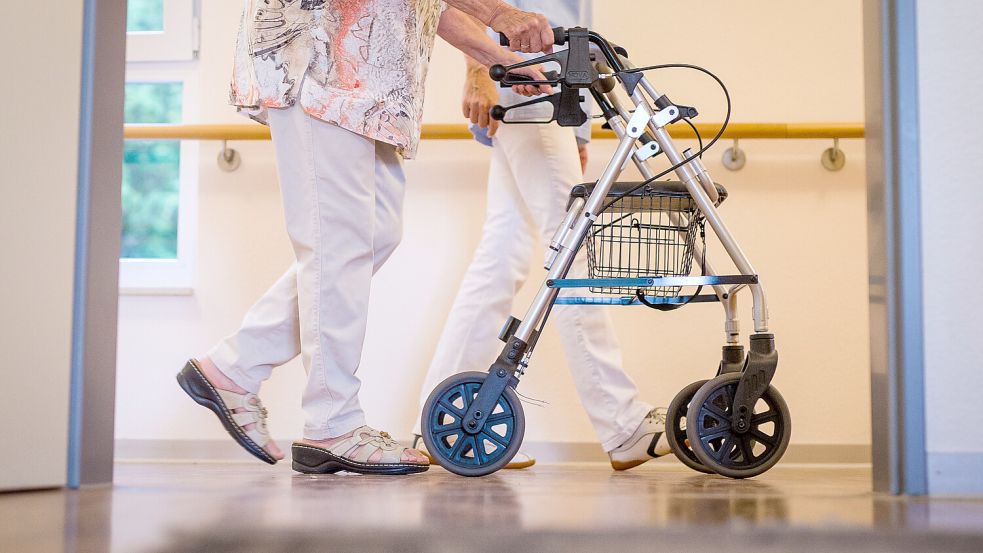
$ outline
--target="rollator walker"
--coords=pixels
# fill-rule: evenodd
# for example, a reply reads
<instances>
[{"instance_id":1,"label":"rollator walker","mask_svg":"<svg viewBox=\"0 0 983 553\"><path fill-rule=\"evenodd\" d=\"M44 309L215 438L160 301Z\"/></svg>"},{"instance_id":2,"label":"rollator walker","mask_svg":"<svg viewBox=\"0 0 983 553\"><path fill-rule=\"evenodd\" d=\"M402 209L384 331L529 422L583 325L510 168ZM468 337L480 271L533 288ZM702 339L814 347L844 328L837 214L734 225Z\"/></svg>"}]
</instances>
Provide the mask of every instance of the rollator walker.
<instances>
[{"instance_id":1,"label":"rollator walker","mask_svg":"<svg viewBox=\"0 0 983 553\"><path fill-rule=\"evenodd\" d=\"M503 468L519 450L525 430L524 412L516 391L554 304L647 306L659 310L673 310L693 303L718 302L723 306L725 341L715 378L692 383L677 394L667 409L666 432L673 452L688 468L735 478L755 477L775 465L785 452L791 435L790 413L780 393L771 385L778 363L774 334L769 332L766 297L758 275L717 211L728 191L712 181L699 156L721 137L730 115L730 101L723 83L707 70L695 66L676 64L637 68L629 62L626 50L583 28L555 28L555 42L569 48L513 65L490 67L490 76L504 87L533 84L560 86L560 92L509 107L494 106L491 117L509 124L508 112L541 103L553 104L553 120L562 126L579 126L589 119L580 107L581 91L589 91L620 143L597 182L575 186L570 194L568 212L549 245L546 280L522 320L510 316L499 337L506 344L488 372L464 372L447 378L434 389L424 406L421 426L426 447L439 465L462 476L483 476ZM678 150L665 127L678 121L688 122L698 114L695 108L675 104L653 87L643 72L672 66L700 70L714 78L728 97L728 116L715 138L696 152ZM708 224L739 273L721 276L706 258L705 228ZM746 287L752 295L754 330L746 353L741 341L736 297ZM567 279L573 260L586 243L589 279ZM558 71L547 71L542 82L511 72L517 68L548 63L560 66ZM616 181L631 160L645 180L638 182ZM648 165L661 153L672 166L659 174ZM584 297L559 296L562 289L591 290ZM620 87L632 102L630 110L615 91ZM674 171L677 181L655 180ZM693 294L683 295L683 287L697 287Z\"/></svg>"}]
</instances>

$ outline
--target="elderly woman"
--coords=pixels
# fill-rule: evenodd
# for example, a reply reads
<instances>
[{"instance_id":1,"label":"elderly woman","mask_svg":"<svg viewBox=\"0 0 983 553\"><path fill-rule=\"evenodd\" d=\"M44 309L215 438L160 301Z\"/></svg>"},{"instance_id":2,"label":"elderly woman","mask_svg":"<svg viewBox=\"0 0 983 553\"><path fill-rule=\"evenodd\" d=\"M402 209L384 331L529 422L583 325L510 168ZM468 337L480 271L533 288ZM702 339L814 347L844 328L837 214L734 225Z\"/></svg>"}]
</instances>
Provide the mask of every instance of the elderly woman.
<instances>
[{"instance_id":1,"label":"elderly woman","mask_svg":"<svg viewBox=\"0 0 983 553\"><path fill-rule=\"evenodd\" d=\"M307 473L330 473L342 470L376 474L401 474L424 471L429 466L423 453L399 445L386 433L367 426L358 396L360 382L356 375L364 339L371 278L400 242L404 175L401 160L414 157L419 143L426 73L435 33L482 64L514 63L522 58L497 46L480 23L508 36L516 51L550 51L554 39L545 16L525 12L496 0L246 0L236 52L230 102L271 127L287 229L297 260L247 313L240 329L199 358L190 360L177 376L180 385L197 402L213 411L233 438L250 453L271 465L284 457L266 429L267 412L256 395L274 368L300 355L308 377L301 401L306 417L303 440L292 445L293 469ZM530 95L541 92L537 87L525 87L519 92ZM533 68L526 75L542 78Z\"/></svg>"}]
</instances>

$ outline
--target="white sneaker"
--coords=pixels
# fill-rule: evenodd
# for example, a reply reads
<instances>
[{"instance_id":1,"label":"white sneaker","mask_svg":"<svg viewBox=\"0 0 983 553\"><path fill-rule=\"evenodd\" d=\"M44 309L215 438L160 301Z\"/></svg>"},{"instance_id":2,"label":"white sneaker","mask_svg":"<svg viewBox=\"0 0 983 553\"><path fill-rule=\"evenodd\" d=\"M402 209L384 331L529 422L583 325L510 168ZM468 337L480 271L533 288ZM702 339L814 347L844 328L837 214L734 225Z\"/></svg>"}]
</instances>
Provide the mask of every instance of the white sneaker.
<instances>
[{"instance_id":1,"label":"white sneaker","mask_svg":"<svg viewBox=\"0 0 983 553\"><path fill-rule=\"evenodd\" d=\"M616 470L621 471L631 469L648 461L672 453L665 431L667 409L659 407L652 410L647 414L633 434L627 441L608 453L612 467Z\"/></svg>"},{"instance_id":2,"label":"white sneaker","mask_svg":"<svg viewBox=\"0 0 983 553\"><path fill-rule=\"evenodd\" d=\"M535 458L524 452L518 451L512 459L504 468L507 469L523 469L533 466L536 462ZM422 452L429 460L431 464L438 464L437 462L429 452L426 447L421 435L414 435L412 448Z\"/></svg>"}]
</instances>

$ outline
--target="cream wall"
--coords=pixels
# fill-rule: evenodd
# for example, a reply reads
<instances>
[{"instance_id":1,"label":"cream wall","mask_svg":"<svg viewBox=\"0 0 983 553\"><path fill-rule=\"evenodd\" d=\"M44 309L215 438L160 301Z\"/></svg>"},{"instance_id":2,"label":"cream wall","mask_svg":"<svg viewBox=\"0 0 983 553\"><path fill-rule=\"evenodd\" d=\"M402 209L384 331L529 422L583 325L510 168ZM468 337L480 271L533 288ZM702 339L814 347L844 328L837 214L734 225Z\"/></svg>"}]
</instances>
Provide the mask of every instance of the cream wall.
<instances>
[{"instance_id":1,"label":"cream wall","mask_svg":"<svg viewBox=\"0 0 983 553\"><path fill-rule=\"evenodd\" d=\"M26 3L17 7L19 21L45 22L43 34L33 25L9 25L0 36L0 51L32 54L5 57L5 86L0 87L0 104L6 107L0 127L6 139L0 149L0 241L3 263L0 269L0 381L0 440L4 452L0 467L0 490L64 485L66 478L69 378L71 346L79 121L79 106L82 30L82 0L57 3Z\"/></svg>"},{"instance_id":2,"label":"cream wall","mask_svg":"<svg viewBox=\"0 0 983 553\"><path fill-rule=\"evenodd\" d=\"M983 197L978 175L983 174L983 160L978 153L983 115L974 106L983 83L983 72L975 58L980 46L976 25L983 17L983 4L967 0L948 0L938 3L919 2L918 11L920 170L921 168L924 326L926 447L928 453L929 487L931 493L983 493L979 472L983 467L983 433L975 430L983 426L983 416L979 409L978 391L983 387L983 343L979 338L983 328L980 318L983 302L973 291L976 275L983 273L983 222L977 213Z\"/></svg>"},{"instance_id":3,"label":"cream wall","mask_svg":"<svg viewBox=\"0 0 983 553\"><path fill-rule=\"evenodd\" d=\"M746 169L732 174L719 165L723 145L708 156L710 170L732 193L722 213L764 278L782 359L776 382L793 410L795 444L869 444L869 428L864 165L862 143L845 140L848 166L839 173L827 172L818 164L824 141L743 141L749 160ZM270 145L263 143L235 143L245 159L238 173L221 173L214 164L218 144L202 143L198 273L193 297L121 297L117 429L119 439L224 439L224 430L174 386L173 376L187 357L198 354L236 327L245 310L286 267L292 257L284 231ZM637 65L684 61L708 66L726 81L734 101L735 122L860 121L863 117L861 8L857 1L640 2L596 1L596 30L627 47ZM374 282L368 334L362 368L362 398L370 423L405 437L417 413L417 392L457 285L480 235L488 150L468 141L427 141L418 160L409 162L404 243ZM646 399L665 406L677 390L694 379L712 377L719 355L722 320L720 308L705 304L666 314L638 308L613 311L625 351L626 363ZM520 392L550 402L549 408L527 407L527 441L594 442L594 434L578 403L555 334L548 329ZM202 2L202 58L196 64L199 122L241 122L224 103L240 2L233 0ZM459 122L458 105L463 65L457 53L439 42L430 70L426 122ZM304 373L296 360L279 370L263 390L274 435L286 440L299 435L302 425L299 397ZM721 121L723 112L720 94L710 81L675 71L655 74L655 83L679 103L699 106L703 122ZM597 140L591 148L590 175L596 176L615 143ZM543 273L538 252L531 262L534 286ZM515 312L523 311L534 290L529 285L520 296ZM745 329L750 328L748 303L744 304Z\"/></svg>"}]
</instances>

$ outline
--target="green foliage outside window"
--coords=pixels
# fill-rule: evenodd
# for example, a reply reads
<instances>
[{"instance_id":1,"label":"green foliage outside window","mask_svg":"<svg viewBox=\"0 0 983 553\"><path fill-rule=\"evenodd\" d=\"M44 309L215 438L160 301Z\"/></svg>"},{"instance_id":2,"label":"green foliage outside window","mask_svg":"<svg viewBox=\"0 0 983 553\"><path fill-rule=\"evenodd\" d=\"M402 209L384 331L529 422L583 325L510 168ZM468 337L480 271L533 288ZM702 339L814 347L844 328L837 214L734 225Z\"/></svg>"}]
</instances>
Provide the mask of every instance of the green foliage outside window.
<instances>
[{"instance_id":1,"label":"green foliage outside window","mask_svg":"<svg viewBox=\"0 0 983 553\"><path fill-rule=\"evenodd\" d=\"M179 194L180 186L180 141L140 141L126 141L124 149L122 189L123 223L121 258L175 259L177 255ZM126 123L180 123L182 118L182 83L126 83L124 114Z\"/></svg>"},{"instance_id":2,"label":"green foliage outside window","mask_svg":"<svg viewBox=\"0 0 983 553\"><path fill-rule=\"evenodd\" d=\"M163 0L128 0L127 9L127 32L163 31Z\"/></svg>"}]
</instances>

